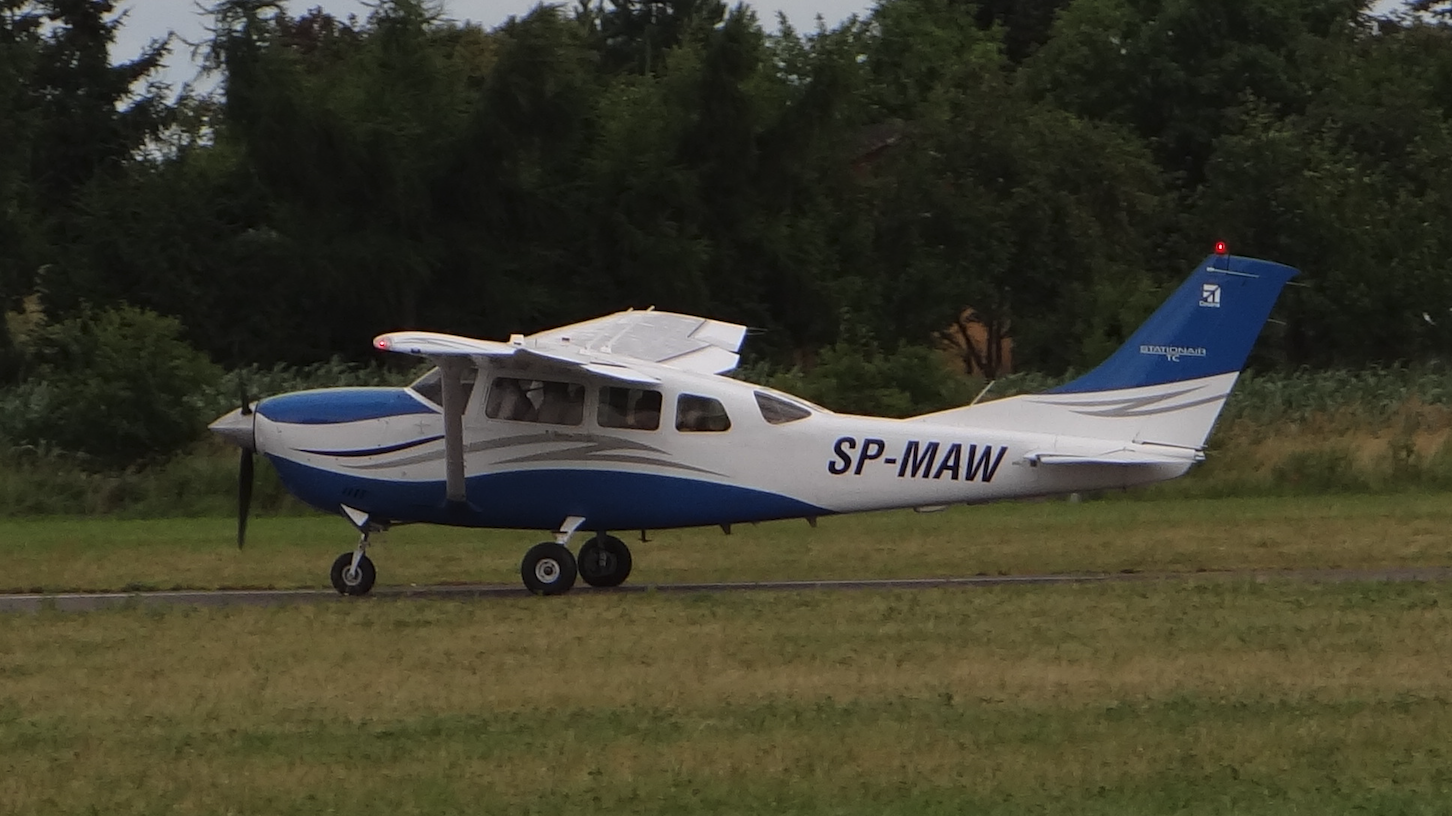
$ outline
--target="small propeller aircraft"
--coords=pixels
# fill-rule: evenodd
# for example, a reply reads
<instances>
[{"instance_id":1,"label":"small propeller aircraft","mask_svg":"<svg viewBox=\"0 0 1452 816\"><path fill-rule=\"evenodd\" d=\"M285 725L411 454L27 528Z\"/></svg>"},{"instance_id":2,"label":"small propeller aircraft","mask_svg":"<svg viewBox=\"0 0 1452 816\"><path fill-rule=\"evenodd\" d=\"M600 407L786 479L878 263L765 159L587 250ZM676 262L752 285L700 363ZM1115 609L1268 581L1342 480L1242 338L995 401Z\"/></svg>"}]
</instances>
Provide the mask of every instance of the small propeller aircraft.
<instances>
[{"instance_id":1,"label":"small propeller aircraft","mask_svg":"<svg viewBox=\"0 0 1452 816\"><path fill-rule=\"evenodd\" d=\"M657 310L628 311L500 343L414 330L376 337L377 349L426 357L436 366L407 388L332 388L272 396L232 411L209 427L242 447L238 544L244 541L255 451L269 458L285 486L303 502L347 518L361 534L355 547L332 564L331 582L342 595L364 595L377 577L367 553L370 534L404 522L553 531L552 539L529 548L520 566L523 585L536 594L564 594L580 578L596 588L620 585L632 571L632 552L612 531L733 524L905 507L925 508L1132 486L1179 477L1204 458L1205 442L1283 285L1297 272L1289 266L1227 254L1222 243L1103 365L1047 393L1010 397L902 420L838 414L798 398L720 375L736 367L744 326ZM567 545L580 532L592 533L573 555Z\"/></svg>"}]
</instances>

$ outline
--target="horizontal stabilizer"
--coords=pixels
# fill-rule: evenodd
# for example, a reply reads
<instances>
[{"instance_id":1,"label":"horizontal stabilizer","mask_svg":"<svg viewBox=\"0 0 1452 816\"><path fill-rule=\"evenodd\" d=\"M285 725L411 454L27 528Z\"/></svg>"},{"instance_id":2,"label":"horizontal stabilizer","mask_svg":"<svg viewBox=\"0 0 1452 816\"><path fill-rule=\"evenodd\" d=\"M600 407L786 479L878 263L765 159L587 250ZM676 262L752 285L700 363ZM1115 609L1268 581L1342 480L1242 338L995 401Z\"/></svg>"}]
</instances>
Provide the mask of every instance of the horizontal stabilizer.
<instances>
[{"instance_id":1,"label":"horizontal stabilizer","mask_svg":"<svg viewBox=\"0 0 1452 816\"><path fill-rule=\"evenodd\" d=\"M1025 455L1024 460L1037 465L1100 465L1133 466L1188 465L1203 460L1203 454L1193 451L1187 451L1185 455L1161 454L1138 450L1122 449L1098 454L1084 454L1053 452L1032 452Z\"/></svg>"}]
</instances>

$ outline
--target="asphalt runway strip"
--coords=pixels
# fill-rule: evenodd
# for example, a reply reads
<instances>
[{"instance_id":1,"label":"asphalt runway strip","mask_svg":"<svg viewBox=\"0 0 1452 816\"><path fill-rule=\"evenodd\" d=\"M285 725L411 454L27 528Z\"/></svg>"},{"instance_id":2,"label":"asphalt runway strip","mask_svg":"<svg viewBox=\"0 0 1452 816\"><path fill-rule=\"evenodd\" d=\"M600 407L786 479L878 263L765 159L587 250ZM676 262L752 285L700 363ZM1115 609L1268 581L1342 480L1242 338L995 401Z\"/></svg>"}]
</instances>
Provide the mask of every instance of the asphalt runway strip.
<instances>
[{"instance_id":1,"label":"asphalt runway strip","mask_svg":"<svg viewBox=\"0 0 1452 816\"><path fill-rule=\"evenodd\" d=\"M1220 580L1336 582L1357 581L1418 582L1452 582L1452 567L1402 567L1379 569L1325 569L1214 571L1171 573L1099 573L1019 575L989 575L945 578L687 583L629 585L606 589L579 586L568 594L699 593L753 591L882 590L953 588L967 589L1012 585L1039 585ZM267 606L307 603L364 603L385 600L415 599L468 601L482 599L528 597L528 592L517 584L468 585L384 586L361 598L340 596L336 591L319 589L116 592L0 595L0 612L89 611L129 606L188 605L200 607Z\"/></svg>"}]
</instances>

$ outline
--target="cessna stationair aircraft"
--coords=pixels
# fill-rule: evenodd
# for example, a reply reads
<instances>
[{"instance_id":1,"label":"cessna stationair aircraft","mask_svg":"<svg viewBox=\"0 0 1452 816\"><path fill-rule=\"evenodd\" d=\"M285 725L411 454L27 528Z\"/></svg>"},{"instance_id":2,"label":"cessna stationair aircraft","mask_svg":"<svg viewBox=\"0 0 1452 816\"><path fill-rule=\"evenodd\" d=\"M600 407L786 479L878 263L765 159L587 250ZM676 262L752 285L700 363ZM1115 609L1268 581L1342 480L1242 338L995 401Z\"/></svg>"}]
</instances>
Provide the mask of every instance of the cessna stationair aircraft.
<instances>
[{"instance_id":1,"label":"cessna stationair aircraft","mask_svg":"<svg viewBox=\"0 0 1452 816\"><path fill-rule=\"evenodd\" d=\"M631 572L631 552L611 531L731 524L907 507L932 507L1132 486L1179 477L1202 458L1205 441L1280 291L1297 270L1271 262L1229 255L1221 244L1131 337L1098 368L1045 394L1017 396L905 419L838 414L793 396L721 375L735 368L745 327L699 317L653 311L629 311L502 342L408 330L377 337L376 348L425 357L437 366L407 388L333 388L270 396L220 417L210 428L243 447L238 542L244 541L254 452L267 456L292 494L324 512L340 514L362 532L356 546L333 562L331 582L343 595L367 594L377 575L367 552L370 534L404 522L553 531L552 539L529 548L520 567L525 587L543 595L566 593L579 577L597 588L620 585ZM567 546L577 533L589 533L575 555Z\"/></svg>"}]
</instances>

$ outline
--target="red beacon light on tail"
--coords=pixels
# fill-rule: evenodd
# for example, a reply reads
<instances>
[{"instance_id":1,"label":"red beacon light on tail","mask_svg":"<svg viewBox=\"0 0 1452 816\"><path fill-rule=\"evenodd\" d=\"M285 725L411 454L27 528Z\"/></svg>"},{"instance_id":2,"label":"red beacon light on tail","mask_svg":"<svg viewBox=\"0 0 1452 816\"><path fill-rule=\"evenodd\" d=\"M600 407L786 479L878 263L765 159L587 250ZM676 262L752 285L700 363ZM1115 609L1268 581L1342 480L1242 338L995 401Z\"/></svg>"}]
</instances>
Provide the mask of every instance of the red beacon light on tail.
<instances>
[{"instance_id":1,"label":"red beacon light on tail","mask_svg":"<svg viewBox=\"0 0 1452 816\"><path fill-rule=\"evenodd\" d=\"M1217 241L1214 246L1214 253L1217 255L1226 255L1228 252L1227 244L1223 241Z\"/></svg>"}]
</instances>

